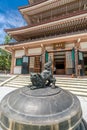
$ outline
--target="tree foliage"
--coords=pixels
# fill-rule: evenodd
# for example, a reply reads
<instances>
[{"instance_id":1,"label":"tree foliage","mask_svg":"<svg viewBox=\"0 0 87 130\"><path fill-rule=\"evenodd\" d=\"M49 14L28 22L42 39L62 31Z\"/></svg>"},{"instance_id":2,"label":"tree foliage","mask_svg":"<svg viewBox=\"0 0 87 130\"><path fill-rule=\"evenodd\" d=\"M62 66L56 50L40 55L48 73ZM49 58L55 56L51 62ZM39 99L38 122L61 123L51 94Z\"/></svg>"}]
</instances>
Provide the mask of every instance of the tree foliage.
<instances>
[{"instance_id":1,"label":"tree foliage","mask_svg":"<svg viewBox=\"0 0 87 130\"><path fill-rule=\"evenodd\" d=\"M0 70L5 70L9 71L10 70L11 62L11 54L1 49L0 50Z\"/></svg>"},{"instance_id":2,"label":"tree foliage","mask_svg":"<svg viewBox=\"0 0 87 130\"><path fill-rule=\"evenodd\" d=\"M6 71L4 70L9 71L10 71L11 63L11 54L8 52L0 48L0 71ZM6 35L4 39L4 44L8 44L11 40L11 37L8 35Z\"/></svg>"},{"instance_id":3,"label":"tree foliage","mask_svg":"<svg viewBox=\"0 0 87 130\"><path fill-rule=\"evenodd\" d=\"M10 43L11 39L12 38L8 35L5 36L4 44L6 44Z\"/></svg>"}]
</instances>

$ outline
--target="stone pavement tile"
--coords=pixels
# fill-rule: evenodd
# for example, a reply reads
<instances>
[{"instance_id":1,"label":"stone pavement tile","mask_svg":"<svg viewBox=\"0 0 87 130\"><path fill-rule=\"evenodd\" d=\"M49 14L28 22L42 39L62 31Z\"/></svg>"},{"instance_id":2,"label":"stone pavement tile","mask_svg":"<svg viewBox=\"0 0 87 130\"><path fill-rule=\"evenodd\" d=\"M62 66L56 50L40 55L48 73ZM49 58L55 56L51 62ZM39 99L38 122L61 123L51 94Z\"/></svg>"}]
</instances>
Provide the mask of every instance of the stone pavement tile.
<instances>
[{"instance_id":1,"label":"stone pavement tile","mask_svg":"<svg viewBox=\"0 0 87 130\"><path fill-rule=\"evenodd\" d=\"M10 92L16 89L17 88L5 87L0 87L0 100L1 102L2 98Z\"/></svg>"},{"instance_id":2,"label":"stone pavement tile","mask_svg":"<svg viewBox=\"0 0 87 130\"><path fill-rule=\"evenodd\" d=\"M85 97L86 98L82 97L78 97L80 101L82 109L83 114L83 118L87 121L87 98Z\"/></svg>"},{"instance_id":3,"label":"stone pavement tile","mask_svg":"<svg viewBox=\"0 0 87 130\"><path fill-rule=\"evenodd\" d=\"M86 102L87 102L87 97L83 97Z\"/></svg>"},{"instance_id":4,"label":"stone pavement tile","mask_svg":"<svg viewBox=\"0 0 87 130\"><path fill-rule=\"evenodd\" d=\"M84 101L84 97L77 96L80 101L83 102Z\"/></svg>"}]
</instances>

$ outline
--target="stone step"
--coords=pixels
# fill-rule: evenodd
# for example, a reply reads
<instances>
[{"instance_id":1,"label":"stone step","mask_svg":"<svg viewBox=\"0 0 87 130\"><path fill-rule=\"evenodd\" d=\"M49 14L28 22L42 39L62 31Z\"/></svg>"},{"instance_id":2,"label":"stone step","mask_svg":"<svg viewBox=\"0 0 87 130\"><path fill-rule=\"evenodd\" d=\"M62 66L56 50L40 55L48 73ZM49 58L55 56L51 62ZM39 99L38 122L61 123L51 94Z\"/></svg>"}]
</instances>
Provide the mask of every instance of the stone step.
<instances>
[{"instance_id":1,"label":"stone step","mask_svg":"<svg viewBox=\"0 0 87 130\"><path fill-rule=\"evenodd\" d=\"M11 85L9 84L14 85L20 85L25 86L30 84L32 82L28 83L18 83L10 82L6 84Z\"/></svg>"},{"instance_id":2,"label":"stone step","mask_svg":"<svg viewBox=\"0 0 87 130\"><path fill-rule=\"evenodd\" d=\"M13 80L17 82L18 81L24 81L22 82L26 81L30 81L31 80L23 79L18 80L20 79L15 79Z\"/></svg>"},{"instance_id":3,"label":"stone step","mask_svg":"<svg viewBox=\"0 0 87 130\"><path fill-rule=\"evenodd\" d=\"M16 79L21 80L29 80L31 78L24 78L26 77L22 78L24 77L20 78L19 77Z\"/></svg>"},{"instance_id":4,"label":"stone step","mask_svg":"<svg viewBox=\"0 0 87 130\"><path fill-rule=\"evenodd\" d=\"M14 82L30 82L30 80L22 80L14 79Z\"/></svg>"},{"instance_id":5,"label":"stone step","mask_svg":"<svg viewBox=\"0 0 87 130\"><path fill-rule=\"evenodd\" d=\"M9 84L5 84L5 87L11 87L18 88L25 87L21 85Z\"/></svg>"},{"instance_id":6,"label":"stone step","mask_svg":"<svg viewBox=\"0 0 87 130\"><path fill-rule=\"evenodd\" d=\"M78 83L74 84L69 83L71 84L66 83L65 85L65 83L61 83L57 82L56 85L59 86L70 87L83 88L87 89L87 85L81 84L76 84Z\"/></svg>"},{"instance_id":7,"label":"stone step","mask_svg":"<svg viewBox=\"0 0 87 130\"><path fill-rule=\"evenodd\" d=\"M87 83L87 80L66 80L60 79L62 80L56 79L56 82L71 82L76 83L74 82L81 83Z\"/></svg>"},{"instance_id":8,"label":"stone step","mask_svg":"<svg viewBox=\"0 0 87 130\"><path fill-rule=\"evenodd\" d=\"M58 86L64 89L70 90L71 89L76 90L74 89L81 91L85 91L83 92L87 91L87 88L83 86L78 86L78 89L77 86L72 85L68 85L68 86L64 84L58 85L60 84L55 84ZM26 86L32 83L30 81L27 85L27 83L16 83L12 82L14 83L7 83L6 85L10 86L8 85L15 86L19 86L17 85L22 86Z\"/></svg>"},{"instance_id":9,"label":"stone step","mask_svg":"<svg viewBox=\"0 0 87 130\"><path fill-rule=\"evenodd\" d=\"M70 89L66 88L66 89L62 87L61 88L69 91L74 94L79 96L83 96L87 97L87 91L85 92L84 90L80 90L80 91L77 89L72 89L68 88ZM6 87L9 87L20 88L25 86L19 85L15 85L7 84Z\"/></svg>"},{"instance_id":10,"label":"stone step","mask_svg":"<svg viewBox=\"0 0 87 130\"><path fill-rule=\"evenodd\" d=\"M31 77L25 77L27 76L23 77L18 77L18 79L29 79Z\"/></svg>"},{"instance_id":11,"label":"stone step","mask_svg":"<svg viewBox=\"0 0 87 130\"><path fill-rule=\"evenodd\" d=\"M75 83L71 82L66 82L56 81L57 84L71 84L75 85L73 84L78 85L84 84L86 87L87 84L85 83L81 83L73 82ZM26 81L20 80L15 80L11 81L9 82L13 82L14 81L16 84L16 82L20 83L24 83L22 82L28 83L32 81L28 80L24 80Z\"/></svg>"},{"instance_id":12,"label":"stone step","mask_svg":"<svg viewBox=\"0 0 87 130\"><path fill-rule=\"evenodd\" d=\"M73 88L61 87L62 88L66 90L73 91L77 91L78 93L78 88ZM80 87L79 92L83 92L87 94L87 89L83 89L81 88Z\"/></svg>"},{"instance_id":13,"label":"stone step","mask_svg":"<svg viewBox=\"0 0 87 130\"><path fill-rule=\"evenodd\" d=\"M70 85L63 84L59 85L58 83L57 86L61 87L61 88L69 91L73 93L74 94L78 95L79 96L86 96L87 98L87 87L85 86L80 86L74 85L68 84Z\"/></svg>"},{"instance_id":14,"label":"stone step","mask_svg":"<svg viewBox=\"0 0 87 130\"><path fill-rule=\"evenodd\" d=\"M66 80L60 79L62 80L58 79L57 78L56 82L60 82L63 83L61 82L70 83L76 84L75 83L81 84L79 83L85 83L86 84L87 83L87 79L85 82L82 80L81 81L75 80L76 81L70 80ZM14 83L15 81L18 82L25 82L30 81L30 77L29 79L23 79L25 78L21 79L16 78L15 80L14 78Z\"/></svg>"},{"instance_id":15,"label":"stone step","mask_svg":"<svg viewBox=\"0 0 87 130\"><path fill-rule=\"evenodd\" d=\"M87 88L87 84L85 83L76 83L78 82L73 83L69 82L71 83L67 82L65 83L63 82L56 82L57 85L62 85L67 86L71 85L79 87L77 86L83 86Z\"/></svg>"},{"instance_id":16,"label":"stone step","mask_svg":"<svg viewBox=\"0 0 87 130\"><path fill-rule=\"evenodd\" d=\"M87 84L85 83L81 83L77 82L79 83L75 82L68 82L56 81L56 84L59 85L63 84L63 86L67 86L65 85L69 86L71 85L82 86L87 86ZM25 83L26 84L30 83L30 80L26 81L28 80L25 81L21 80L17 80L16 79L12 80L8 83L16 83L21 84Z\"/></svg>"},{"instance_id":17,"label":"stone step","mask_svg":"<svg viewBox=\"0 0 87 130\"><path fill-rule=\"evenodd\" d=\"M72 82L76 81L77 82L85 82L83 81L87 82L87 79L83 80L85 79L80 79L74 78L76 79L71 78L67 79L68 78L56 78L57 81L61 81L60 80L64 82L64 81L67 82L67 81L70 82L71 81ZM15 78L17 79L13 79L17 81L20 80L24 80L22 81L26 80L29 80L30 82L30 77L26 78L26 76L22 77L24 76L20 77Z\"/></svg>"},{"instance_id":18,"label":"stone step","mask_svg":"<svg viewBox=\"0 0 87 130\"><path fill-rule=\"evenodd\" d=\"M73 83L75 84L67 83L65 84L61 82L56 82L57 87L58 86L70 87L74 87L77 88L75 87L82 88L86 89L87 88L87 84L81 84ZM26 82L28 81L23 82L25 81L21 81L15 82L11 81L8 83L6 84L21 84L19 85L26 84L30 84L31 82L30 81Z\"/></svg>"},{"instance_id":19,"label":"stone step","mask_svg":"<svg viewBox=\"0 0 87 130\"><path fill-rule=\"evenodd\" d=\"M68 90L73 93L80 96L87 96L87 79L69 78L63 77L65 78L59 77L55 77L56 79L56 85L66 90ZM31 84L30 77L31 76L19 76L10 81L5 84L5 86L9 87L20 88L28 85Z\"/></svg>"},{"instance_id":20,"label":"stone step","mask_svg":"<svg viewBox=\"0 0 87 130\"><path fill-rule=\"evenodd\" d=\"M30 75L18 75L18 77L30 77Z\"/></svg>"},{"instance_id":21,"label":"stone step","mask_svg":"<svg viewBox=\"0 0 87 130\"><path fill-rule=\"evenodd\" d=\"M81 89L87 90L87 88L83 86L78 86L78 87L70 85L68 86L62 85L58 85L56 86L63 87L65 90L66 88L69 89L75 88L78 89L78 92L80 88Z\"/></svg>"},{"instance_id":22,"label":"stone step","mask_svg":"<svg viewBox=\"0 0 87 130\"><path fill-rule=\"evenodd\" d=\"M70 80L56 80L56 82L66 82L79 83L87 83L87 81L80 81L82 80L78 81L74 80L76 81Z\"/></svg>"},{"instance_id":23,"label":"stone step","mask_svg":"<svg viewBox=\"0 0 87 130\"><path fill-rule=\"evenodd\" d=\"M80 83L79 81L75 81L75 82L67 80L63 81L65 80L56 80L57 83L64 83L62 82L70 84L68 83L71 83L76 84L74 83L80 84ZM17 79L13 79L16 83L17 81L20 82L30 82L30 78L29 80L25 79L27 80L20 79L20 80L16 78ZM86 84L87 82L87 81L83 82L85 81L81 81L81 83L82 83Z\"/></svg>"},{"instance_id":24,"label":"stone step","mask_svg":"<svg viewBox=\"0 0 87 130\"><path fill-rule=\"evenodd\" d=\"M71 87L75 86L73 87L79 87L77 88L82 87L87 88L87 84L80 83L74 82L76 83L66 82L67 83L61 82L57 82L55 83L59 86L63 85L62 86L68 87L73 86ZM14 84L30 84L32 82L30 81L14 81L16 80L8 82L11 84L11 83Z\"/></svg>"},{"instance_id":25,"label":"stone step","mask_svg":"<svg viewBox=\"0 0 87 130\"><path fill-rule=\"evenodd\" d=\"M58 79L57 77L56 81L60 81L67 82L86 82L87 84L87 79L85 80L77 80L79 79L75 80L73 80L65 79L67 80L63 79Z\"/></svg>"},{"instance_id":26,"label":"stone step","mask_svg":"<svg viewBox=\"0 0 87 130\"><path fill-rule=\"evenodd\" d=\"M87 78L73 78L67 77L63 77L53 76L57 79L65 79L65 80L69 79L70 81L70 79L74 80L78 80L76 79L81 80L87 80Z\"/></svg>"},{"instance_id":27,"label":"stone step","mask_svg":"<svg viewBox=\"0 0 87 130\"><path fill-rule=\"evenodd\" d=\"M17 80L12 80L8 83L14 83L12 82L17 83L30 83L32 81L27 81L19 80L15 81Z\"/></svg>"},{"instance_id":28,"label":"stone step","mask_svg":"<svg viewBox=\"0 0 87 130\"><path fill-rule=\"evenodd\" d=\"M82 96L87 97L87 93L80 92L78 91L79 92L75 91L69 91L72 93L78 96Z\"/></svg>"}]
</instances>

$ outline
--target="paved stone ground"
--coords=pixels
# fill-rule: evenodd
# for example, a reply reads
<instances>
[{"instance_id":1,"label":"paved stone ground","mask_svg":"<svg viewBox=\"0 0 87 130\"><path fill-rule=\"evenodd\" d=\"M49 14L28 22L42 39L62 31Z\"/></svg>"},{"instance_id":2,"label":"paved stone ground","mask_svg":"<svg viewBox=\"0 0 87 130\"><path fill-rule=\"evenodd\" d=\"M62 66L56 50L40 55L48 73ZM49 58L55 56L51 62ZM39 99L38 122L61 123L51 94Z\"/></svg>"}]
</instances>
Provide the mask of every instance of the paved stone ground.
<instances>
[{"instance_id":1,"label":"paved stone ground","mask_svg":"<svg viewBox=\"0 0 87 130\"><path fill-rule=\"evenodd\" d=\"M83 113L83 117L87 122L87 97L80 97L78 96L79 99L81 103ZM10 92L16 89L17 88L5 87L0 87L0 102L4 96ZM1 130L1 127L0 129Z\"/></svg>"},{"instance_id":2,"label":"paved stone ground","mask_svg":"<svg viewBox=\"0 0 87 130\"><path fill-rule=\"evenodd\" d=\"M87 97L78 97L81 103L83 113L83 117L87 122Z\"/></svg>"}]
</instances>

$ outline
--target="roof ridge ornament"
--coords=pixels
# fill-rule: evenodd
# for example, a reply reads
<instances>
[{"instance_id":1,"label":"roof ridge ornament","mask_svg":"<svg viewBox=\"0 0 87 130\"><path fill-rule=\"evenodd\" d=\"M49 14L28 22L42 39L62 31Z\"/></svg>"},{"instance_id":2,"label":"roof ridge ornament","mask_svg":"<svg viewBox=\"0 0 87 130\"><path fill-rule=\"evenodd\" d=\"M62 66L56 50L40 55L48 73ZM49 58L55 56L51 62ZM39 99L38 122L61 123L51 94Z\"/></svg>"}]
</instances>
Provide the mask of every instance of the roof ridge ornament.
<instances>
[{"instance_id":1,"label":"roof ridge ornament","mask_svg":"<svg viewBox=\"0 0 87 130\"><path fill-rule=\"evenodd\" d=\"M32 73L31 72L30 77L32 84L30 87L32 88L30 89L36 89L43 88L47 87L56 88L55 84L56 80L54 76L53 77L52 69L51 65L52 67L52 61L50 56L48 59L48 61L46 64L45 62L44 69L41 73Z\"/></svg>"}]
</instances>

